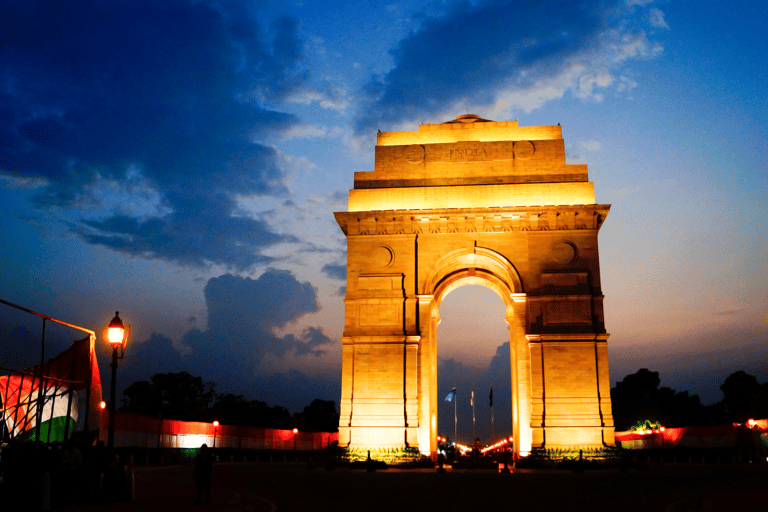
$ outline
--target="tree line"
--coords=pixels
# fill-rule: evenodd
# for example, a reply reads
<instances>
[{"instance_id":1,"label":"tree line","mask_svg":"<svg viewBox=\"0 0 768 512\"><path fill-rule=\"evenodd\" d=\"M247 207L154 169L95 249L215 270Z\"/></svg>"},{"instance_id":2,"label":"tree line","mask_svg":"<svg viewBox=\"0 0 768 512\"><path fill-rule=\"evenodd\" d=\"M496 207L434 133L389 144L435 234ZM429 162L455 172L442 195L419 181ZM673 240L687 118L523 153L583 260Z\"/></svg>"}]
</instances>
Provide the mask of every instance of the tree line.
<instances>
[{"instance_id":1,"label":"tree line","mask_svg":"<svg viewBox=\"0 0 768 512\"><path fill-rule=\"evenodd\" d=\"M659 387L660 383L659 373L644 368L620 381L611 390L612 407L615 427L617 431L630 430L646 421L657 422L666 427L675 427L696 426L736 422L742 423L750 418L759 419L768 417L768 382L760 384L756 377L741 370L734 372L726 378L720 388L723 393L723 399L715 404L703 405L698 395L691 394L687 391L679 392L667 387Z\"/></svg>"},{"instance_id":2,"label":"tree line","mask_svg":"<svg viewBox=\"0 0 768 512\"><path fill-rule=\"evenodd\" d=\"M338 429L339 416L335 402L316 399L301 412L292 414L281 405L269 406L263 401L246 399L243 395L216 394L216 383L207 382L186 372L153 375L149 381L137 381L124 390L121 411L138 413L168 419L211 422L217 420L222 424L254 426L264 428L287 429L297 428L303 431L332 432ZM740 370L729 375L720 387L724 399L712 405L703 405L698 395L685 391L679 392L667 387L660 387L660 373L643 368L635 373L626 376L611 389L612 410L616 431L630 430L647 421L672 428L737 422L742 423L750 418L759 419L768 417L768 382L760 384L756 377Z\"/></svg>"},{"instance_id":3,"label":"tree line","mask_svg":"<svg viewBox=\"0 0 768 512\"><path fill-rule=\"evenodd\" d=\"M136 381L124 390L120 411L137 413L167 419L209 422L216 420L222 424L251 426L263 428L286 429L297 428L302 431L333 432L338 429L339 415L336 410L336 402L316 399L301 412L292 414L282 406L269 406L263 401L246 399L243 395L217 394L215 390L216 384L212 382L204 382L202 378L194 376L186 372L157 374L148 381Z\"/></svg>"}]
</instances>

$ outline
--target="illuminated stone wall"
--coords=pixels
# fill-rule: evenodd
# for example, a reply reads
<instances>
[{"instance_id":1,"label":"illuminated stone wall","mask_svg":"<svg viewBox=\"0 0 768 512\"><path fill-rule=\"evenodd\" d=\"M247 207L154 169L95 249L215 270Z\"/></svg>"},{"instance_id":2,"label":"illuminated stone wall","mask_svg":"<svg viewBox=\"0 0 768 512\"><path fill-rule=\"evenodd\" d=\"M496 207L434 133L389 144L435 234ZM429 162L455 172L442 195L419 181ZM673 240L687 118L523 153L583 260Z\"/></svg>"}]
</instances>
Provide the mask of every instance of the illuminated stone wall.
<instances>
[{"instance_id":1,"label":"illuminated stone wall","mask_svg":"<svg viewBox=\"0 0 768 512\"><path fill-rule=\"evenodd\" d=\"M354 449L418 447L424 454L436 452L437 410L436 329L441 299L454 288L467 284L481 284L495 290L506 303L510 338L514 449L523 456L535 448L614 446L605 332L596 235L610 208L596 203L585 165L567 165L560 126L519 127L516 121L492 122L467 114L447 123L420 125L418 131L378 133L374 171L355 173L354 190L350 190L348 211L334 214L348 240L347 285L343 350L340 444Z\"/></svg>"}]
</instances>

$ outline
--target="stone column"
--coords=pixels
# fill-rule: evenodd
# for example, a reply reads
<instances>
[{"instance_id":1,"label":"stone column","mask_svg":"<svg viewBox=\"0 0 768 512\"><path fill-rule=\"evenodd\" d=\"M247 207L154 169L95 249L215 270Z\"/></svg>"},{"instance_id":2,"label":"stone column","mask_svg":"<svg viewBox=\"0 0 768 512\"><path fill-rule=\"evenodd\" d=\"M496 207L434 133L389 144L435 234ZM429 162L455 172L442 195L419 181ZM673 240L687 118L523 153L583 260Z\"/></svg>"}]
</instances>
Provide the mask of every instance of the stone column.
<instances>
[{"instance_id":1,"label":"stone column","mask_svg":"<svg viewBox=\"0 0 768 512\"><path fill-rule=\"evenodd\" d=\"M532 443L531 388L531 357L528 350L527 329L527 299L525 293L514 293L510 295L512 303L507 312L507 321L509 325L509 333L511 364L514 451L519 455L526 456L530 452Z\"/></svg>"},{"instance_id":2,"label":"stone column","mask_svg":"<svg viewBox=\"0 0 768 512\"><path fill-rule=\"evenodd\" d=\"M439 318L434 296L430 295L418 295L418 303L420 336L418 350L418 448L424 454L430 454L437 451L437 377L436 342L436 328Z\"/></svg>"}]
</instances>

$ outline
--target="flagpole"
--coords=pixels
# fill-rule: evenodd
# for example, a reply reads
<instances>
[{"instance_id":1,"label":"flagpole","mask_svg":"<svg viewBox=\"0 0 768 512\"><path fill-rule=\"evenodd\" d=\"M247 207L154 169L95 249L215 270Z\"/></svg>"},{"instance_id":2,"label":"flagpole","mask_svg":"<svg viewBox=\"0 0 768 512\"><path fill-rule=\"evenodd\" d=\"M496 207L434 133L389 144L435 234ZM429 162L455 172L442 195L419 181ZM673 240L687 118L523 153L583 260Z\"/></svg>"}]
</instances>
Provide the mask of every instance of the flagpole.
<instances>
[{"instance_id":1,"label":"flagpole","mask_svg":"<svg viewBox=\"0 0 768 512\"><path fill-rule=\"evenodd\" d=\"M454 395L454 446L455 448L454 453L454 457L455 461L458 461L458 452L457 429L457 405L458 399ZM455 385L454 388L455 390Z\"/></svg>"},{"instance_id":2,"label":"flagpole","mask_svg":"<svg viewBox=\"0 0 768 512\"><path fill-rule=\"evenodd\" d=\"M494 423L493 402L493 389L491 385L489 396L489 402L491 413L491 419L492 435L491 439L495 442L495 432Z\"/></svg>"},{"instance_id":3,"label":"flagpole","mask_svg":"<svg viewBox=\"0 0 768 512\"><path fill-rule=\"evenodd\" d=\"M474 388L472 388L471 395L471 402L473 414L473 431L472 440L473 454L474 452L474 444L476 436L475 428L476 418L475 412L474 393Z\"/></svg>"}]
</instances>

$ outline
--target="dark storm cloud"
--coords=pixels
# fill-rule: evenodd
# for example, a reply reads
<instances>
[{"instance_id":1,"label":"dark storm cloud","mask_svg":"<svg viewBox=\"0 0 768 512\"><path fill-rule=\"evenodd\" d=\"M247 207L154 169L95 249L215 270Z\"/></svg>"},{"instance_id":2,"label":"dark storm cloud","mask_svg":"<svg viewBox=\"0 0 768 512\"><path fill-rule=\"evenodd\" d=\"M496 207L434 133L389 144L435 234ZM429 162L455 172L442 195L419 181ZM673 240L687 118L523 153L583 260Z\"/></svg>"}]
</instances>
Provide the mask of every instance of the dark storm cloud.
<instances>
[{"instance_id":1,"label":"dark storm cloud","mask_svg":"<svg viewBox=\"0 0 768 512\"><path fill-rule=\"evenodd\" d=\"M103 220L86 220L72 231L86 241L133 255L196 265L211 261L240 268L269 260L256 254L260 249L285 239L260 221L239 216L233 199L236 194L285 194L278 152L259 141L284 132L301 123L295 116L263 108L262 103L276 104L309 86L297 20L282 18L262 29L250 2L219 2L174 0L165 2L142 0L97 2L71 0L32 2L1 2L0 37L0 174L20 179L36 179L45 182L34 201L39 207L56 206L74 209L108 205L94 188L100 179L126 183L130 173L139 173L159 197L165 214L121 212Z\"/></svg>"},{"instance_id":2,"label":"dark storm cloud","mask_svg":"<svg viewBox=\"0 0 768 512\"><path fill-rule=\"evenodd\" d=\"M308 327L299 336L288 334L280 336L276 332L305 315L319 310L316 291L308 282L300 282L288 271L269 269L256 280L229 275L210 279L205 288L205 295L208 311L208 327L205 332L195 329L186 334L183 341L193 352L185 358L190 364L190 368L197 368L210 373L209 379L219 382L226 380L234 384L239 381L248 382L254 378L256 368L268 354L278 357L311 355L318 356L323 353L322 348L333 341L323 333L322 328Z\"/></svg>"},{"instance_id":3,"label":"dark storm cloud","mask_svg":"<svg viewBox=\"0 0 768 512\"><path fill-rule=\"evenodd\" d=\"M347 272L346 265L330 263L323 266L321 270L327 277L340 280L346 280L347 276Z\"/></svg>"},{"instance_id":4,"label":"dark storm cloud","mask_svg":"<svg viewBox=\"0 0 768 512\"><path fill-rule=\"evenodd\" d=\"M472 105L492 103L501 90L522 90L544 79L555 77L574 64L591 65L592 51L602 44L605 35L618 27L622 2L603 0L576 2L568 0L530 2L490 1L475 3L461 2L445 17L425 18L419 30L402 40L391 52L396 66L383 76L375 76L363 87L357 125L357 133L365 134L381 125L390 125L406 119L424 118L464 102Z\"/></svg>"},{"instance_id":5,"label":"dark storm cloud","mask_svg":"<svg viewBox=\"0 0 768 512\"><path fill-rule=\"evenodd\" d=\"M208 326L205 331L193 327L183 336L182 343L185 347L181 352L174 348L170 338L155 333L147 340L129 348L130 354L121 364L120 384L123 388L138 380L148 380L153 374L184 371L217 384L217 391L239 394L299 410L310 403L313 398L338 399L336 391L339 386L337 376L329 378L307 376L292 369L288 373L268 372L270 376L260 375L256 371L265 357L320 356L324 347L334 342L318 327L308 327L298 336L292 334L280 335L274 331L285 327L307 314L319 310L315 289L307 282L300 282L288 271L269 269L256 280L226 274L209 280L205 288L205 295L208 311ZM102 364L103 375L109 369Z\"/></svg>"},{"instance_id":6,"label":"dark storm cloud","mask_svg":"<svg viewBox=\"0 0 768 512\"><path fill-rule=\"evenodd\" d=\"M193 202L189 202L188 207L162 217L153 217L142 221L126 215L116 215L102 220L82 221L83 225L93 229L74 228L76 232L87 242L108 247L123 252L148 258L157 258L183 264L201 266L210 263L226 264L242 269L258 263L265 264L273 260L257 253L260 248L282 241L294 241L293 237L272 233L269 226L260 220L244 217L234 217L221 212L231 212L235 207L232 199L222 194Z\"/></svg>"}]
</instances>

